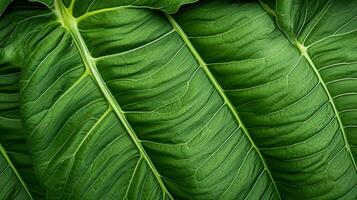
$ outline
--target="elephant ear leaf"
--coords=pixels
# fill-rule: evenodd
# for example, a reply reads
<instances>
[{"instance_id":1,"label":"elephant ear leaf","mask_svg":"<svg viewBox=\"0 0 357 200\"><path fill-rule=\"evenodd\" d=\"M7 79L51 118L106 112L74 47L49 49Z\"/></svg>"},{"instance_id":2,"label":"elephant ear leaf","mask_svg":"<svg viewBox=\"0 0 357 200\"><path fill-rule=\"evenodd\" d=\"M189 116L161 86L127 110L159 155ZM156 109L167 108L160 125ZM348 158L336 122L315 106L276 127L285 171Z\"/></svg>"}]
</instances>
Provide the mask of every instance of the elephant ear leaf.
<instances>
[{"instance_id":1,"label":"elephant ear leaf","mask_svg":"<svg viewBox=\"0 0 357 200\"><path fill-rule=\"evenodd\" d=\"M37 7L32 8L32 12L14 11L21 7L26 7L27 2L17 2L16 5L10 5L6 12L15 13L11 16L4 17L8 14L5 14L1 19L0 30L0 142L4 151L8 155L3 157L7 161L11 161L13 165L8 165L14 168L19 173L14 173L22 178L20 182L27 187L26 191L30 191L33 198L38 199L44 199L44 192L40 185L34 172L33 165L28 146L24 127L23 126L20 114L20 86L21 62L24 58L26 51L31 51L31 49L27 49L23 47L27 39L23 33L32 31L32 27L26 26L26 23L16 23L22 21L26 22L32 17L40 14ZM15 31L17 28L24 32Z\"/></svg>"},{"instance_id":2,"label":"elephant ear leaf","mask_svg":"<svg viewBox=\"0 0 357 200\"><path fill-rule=\"evenodd\" d=\"M7 154L6 151L0 143L0 198L3 199L14 199L18 200L25 199L33 199L27 187L27 186L23 180Z\"/></svg>"},{"instance_id":3,"label":"elephant ear leaf","mask_svg":"<svg viewBox=\"0 0 357 200\"><path fill-rule=\"evenodd\" d=\"M25 180L28 181L34 180L33 174L31 174L32 170L31 160L29 156L24 133L19 115L19 89L18 85L19 79L19 70L4 61L4 55L0 59L0 199L32 199L32 195L30 193L30 188Z\"/></svg>"},{"instance_id":4,"label":"elephant ear leaf","mask_svg":"<svg viewBox=\"0 0 357 200\"><path fill-rule=\"evenodd\" d=\"M347 149L354 155L355 160L357 160L357 103L357 56L356 52L357 44L356 37L357 39L357 1L341 0L329 0L313 1L295 0L291 1L275 0L263 0L261 3L263 7L276 17L276 21L283 33L287 35L292 42L299 50L305 59L309 61L309 65L314 69L329 98L330 103L333 105L333 109L342 131L345 136Z\"/></svg>"},{"instance_id":5,"label":"elephant ear leaf","mask_svg":"<svg viewBox=\"0 0 357 200\"><path fill-rule=\"evenodd\" d=\"M352 153L356 156L357 90L357 25L356 21L357 1L292 1L286 0L264 3L240 1L236 2L216 0L202 3L198 6L192 6L176 14L175 17L222 87L242 118L243 122L266 160L283 199L357 199L357 169ZM268 5L277 10L265 9ZM277 22L273 16L277 17Z\"/></svg>"},{"instance_id":6,"label":"elephant ear leaf","mask_svg":"<svg viewBox=\"0 0 357 200\"><path fill-rule=\"evenodd\" d=\"M18 70L16 70L3 64L0 64L0 199L32 199L32 195L30 194L29 189L18 170L17 166L24 162L24 158L27 154L22 152L26 150L26 142L24 139L24 134L18 112L19 104L19 98L18 93L19 89L17 85L19 78ZM17 165L12 162L13 159ZM22 165L21 169L25 169ZM29 160L26 157L25 160Z\"/></svg>"},{"instance_id":7,"label":"elephant ear leaf","mask_svg":"<svg viewBox=\"0 0 357 200\"><path fill-rule=\"evenodd\" d=\"M112 6L110 2L98 4L87 1L79 1L67 4L67 1L56 1L53 9L36 10L25 7L5 16L11 18L22 13L33 13L31 19L19 21L17 29L26 40L25 56L14 49L15 54L23 58L21 82L21 112L33 158L34 166L40 181L46 190L47 199L119 199L173 199L233 199L239 197L250 199L268 198L279 199L279 195L269 170L240 119L232 104L173 18L151 9L143 9L139 6ZM20 31L22 26L31 27L31 31Z\"/></svg>"},{"instance_id":8,"label":"elephant ear leaf","mask_svg":"<svg viewBox=\"0 0 357 200\"><path fill-rule=\"evenodd\" d=\"M16 199L24 196L24 192L30 191L33 197L40 200L43 196L42 190L40 187L33 170L32 161L25 136L25 131L22 125L19 112L19 89L20 69L14 67L11 64L7 63L0 64L0 141L2 156L0 167L6 167L7 172L1 173L3 176L8 175L8 178L0 177L0 187L4 189L14 186L13 195L12 197ZM0 199L4 199L2 195L9 196L9 191L5 192L0 189ZM5 181L11 178L8 171L12 171L11 173L16 176L10 181ZM0 62L4 61L4 55L0 60ZM18 179L18 184L13 183ZM7 187L3 186L2 184L7 184ZM23 192L18 191L20 187Z\"/></svg>"}]
</instances>

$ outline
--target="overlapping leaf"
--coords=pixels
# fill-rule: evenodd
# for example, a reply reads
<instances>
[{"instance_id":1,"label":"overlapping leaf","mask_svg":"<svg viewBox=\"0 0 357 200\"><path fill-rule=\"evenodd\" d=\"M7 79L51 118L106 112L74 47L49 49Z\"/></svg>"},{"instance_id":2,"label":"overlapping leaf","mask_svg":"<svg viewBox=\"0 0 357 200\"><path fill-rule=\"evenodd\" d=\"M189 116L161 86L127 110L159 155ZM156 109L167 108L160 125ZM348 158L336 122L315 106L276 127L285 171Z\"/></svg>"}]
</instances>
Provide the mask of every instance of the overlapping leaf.
<instances>
[{"instance_id":1,"label":"overlapping leaf","mask_svg":"<svg viewBox=\"0 0 357 200\"><path fill-rule=\"evenodd\" d=\"M271 16L256 3L234 3L215 1L178 13L177 20L222 86L228 96L234 104L249 132L259 148L272 172L275 181L284 199L292 198L297 199L355 199L357 195L357 169L350 150L354 147L353 130L356 117L354 98L357 84L354 77L357 68L353 61L356 56L352 51L357 45L355 28L357 24L352 20L356 18L356 2L331 1L327 3L302 1L281 1L277 9L278 23L289 32L291 25L285 24L291 16L291 22L301 23L295 18L300 17L299 12L304 11L306 16L302 15L309 23L301 29L301 34L311 33L304 44L308 45L318 40L311 49L311 58L303 46L293 38L287 39L283 30L278 28ZM297 2L305 2L307 10L295 7ZM280 7L291 6L295 12ZM285 32L287 36L298 35L295 33ZM346 135L350 137L351 147L348 143ZM330 37L328 32L336 34Z\"/></svg>"},{"instance_id":2,"label":"overlapping leaf","mask_svg":"<svg viewBox=\"0 0 357 200\"><path fill-rule=\"evenodd\" d=\"M0 38L7 38L1 42L0 51L5 65L23 66L21 85L21 110L37 176L42 184L48 199L281 199L355 199L357 195L357 172L353 155L355 151L355 82L355 56L353 52L356 45L356 2L331 0L306 2L301 0L249 2L217 1L205 1L183 9L173 17L165 13L173 13L182 5L195 0L155 1L38 0L49 7L35 3L15 3L0 20ZM18 195L22 198L31 198L20 174L26 172L19 164L19 174L4 152L0 165L12 184L5 187L7 198ZM8 145L6 151L27 153L23 136L10 127L21 127L20 120L13 120L19 125L0 123L11 128L0 139L16 146ZM11 119L18 117L18 97L15 86L13 99L8 95L0 104L12 107L11 111L1 115Z\"/></svg>"},{"instance_id":3,"label":"overlapping leaf","mask_svg":"<svg viewBox=\"0 0 357 200\"><path fill-rule=\"evenodd\" d=\"M55 7L55 13L45 9L32 15L30 20L22 19L16 26L32 27L33 32L25 32L27 49L32 49L25 56L22 84L23 115L25 126L29 131L28 140L32 150L35 168L42 184L46 187L48 198L59 199L77 198L94 199L100 198L157 199L174 197L187 199L248 198L277 198L278 194L267 168L227 98L190 44L182 34L172 18L148 9L141 9L131 5L127 6L108 7L84 2L68 4L57 1ZM25 9L9 13L9 17L19 15L15 12L32 12Z\"/></svg>"},{"instance_id":4,"label":"overlapping leaf","mask_svg":"<svg viewBox=\"0 0 357 200\"><path fill-rule=\"evenodd\" d=\"M357 56L356 52L357 44L357 2L345 0L325 0L316 2L310 1L294 0L286 4L282 1L265 1L264 8L271 11L276 17L281 29L302 53L309 63L319 75L320 82L324 87L329 96L331 102L334 106L334 111L344 134L350 145L350 149L357 160L357 136L356 132L357 128L357 103L357 94L356 90L357 80Z\"/></svg>"},{"instance_id":5,"label":"overlapping leaf","mask_svg":"<svg viewBox=\"0 0 357 200\"><path fill-rule=\"evenodd\" d=\"M33 197L40 200L43 196L42 189L41 189L34 173L28 145L26 144L25 131L23 128L19 112L19 98L20 100L19 88L20 70L18 65L23 56L19 53L15 53L19 47L24 41L20 32L15 32L10 28L12 21L8 18L7 20L3 19L0 28L1 32L0 33L0 142L2 153L2 157L1 166L3 170L2 176L0 178L0 195L0 199L24 199L26 195L29 198ZM11 36L7 38L8 32L11 32ZM30 191L32 195L29 194Z\"/></svg>"},{"instance_id":6,"label":"overlapping leaf","mask_svg":"<svg viewBox=\"0 0 357 200\"><path fill-rule=\"evenodd\" d=\"M32 199L32 196L28 190L28 189L15 167L11 161L2 145L0 143L0 198L3 199L12 199L19 200Z\"/></svg>"}]
</instances>

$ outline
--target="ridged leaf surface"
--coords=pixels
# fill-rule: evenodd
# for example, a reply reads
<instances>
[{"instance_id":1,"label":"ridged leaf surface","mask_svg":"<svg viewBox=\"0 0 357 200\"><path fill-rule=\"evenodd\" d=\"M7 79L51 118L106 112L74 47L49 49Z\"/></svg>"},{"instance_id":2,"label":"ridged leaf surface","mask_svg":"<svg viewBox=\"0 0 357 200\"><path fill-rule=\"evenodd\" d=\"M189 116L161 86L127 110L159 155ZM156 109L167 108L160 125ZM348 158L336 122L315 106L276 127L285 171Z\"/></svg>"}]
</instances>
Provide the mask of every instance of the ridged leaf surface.
<instances>
[{"instance_id":1,"label":"ridged leaf surface","mask_svg":"<svg viewBox=\"0 0 357 200\"><path fill-rule=\"evenodd\" d=\"M354 109L357 84L355 80L356 66L353 62L356 58L355 50L357 45L356 22L356 1L331 1L327 4L320 2L319 6L315 5L318 1L300 1L308 3L307 10L309 22L301 31L302 35L311 32L305 43L287 39L287 33L276 24L274 18L257 3L243 3L212 1L182 11L175 17L230 99L270 168L276 184L284 199L357 199L357 169L351 151L354 147L355 127L357 114ZM296 1L281 1L278 6L292 5L295 12L278 10L283 24L289 16L294 23L305 9L297 8ZM309 11L314 8L318 9L314 14ZM321 14L326 11L325 19ZM304 45L309 46L307 52Z\"/></svg>"},{"instance_id":2,"label":"ridged leaf surface","mask_svg":"<svg viewBox=\"0 0 357 200\"><path fill-rule=\"evenodd\" d=\"M28 189L15 167L11 161L2 145L0 143L0 199L6 199L23 200L32 199L32 196L28 190Z\"/></svg>"},{"instance_id":3,"label":"ridged leaf surface","mask_svg":"<svg viewBox=\"0 0 357 200\"><path fill-rule=\"evenodd\" d=\"M0 177L0 199L8 199L4 197L19 199L25 198L26 190L29 190L34 198L39 199L43 196L42 191L34 174L31 157L29 154L29 147L27 143L19 112L19 104L20 96L19 92L20 68L16 64L20 63L16 61L22 56L14 54L14 49L18 49L18 44L22 43L18 33L12 33L11 36L16 38L16 42L11 42L8 40L6 32L12 30L6 28L11 22L11 20L3 20L0 26L0 34L0 143L2 150L2 161L0 166L7 169L1 174L8 177ZM11 190L5 192L1 189L9 189L11 185L15 187ZM14 178L9 179L11 173Z\"/></svg>"},{"instance_id":4,"label":"ridged leaf surface","mask_svg":"<svg viewBox=\"0 0 357 200\"><path fill-rule=\"evenodd\" d=\"M6 17L20 16L19 13L34 12L30 17L22 19L12 25L16 27L31 27L31 31L25 32L21 37L27 38L25 51L16 54L25 59L21 85L22 91L22 114L28 133L27 137L32 151L36 171L47 192L47 198L56 199L114 199L118 198L131 199L212 199L223 198L274 199L279 198L276 188L269 171L232 105L217 82L172 17L150 9L144 9L129 5L112 7L105 5L91 9L86 2L68 4L67 2L57 1L53 10L28 8L15 10Z\"/></svg>"},{"instance_id":5,"label":"ridged leaf surface","mask_svg":"<svg viewBox=\"0 0 357 200\"><path fill-rule=\"evenodd\" d=\"M47 199L254 199L357 199L356 139L354 132L356 120L355 83L356 16L357 2L336 0L314 1L291 0L287 1L205 1L186 6L177 12L179 7L195 0L154 1L140 0L111 1L81 0L37 0L49 7L36 3L15 3L7 9L0 22L0 44L1 66L22 66L21 83L21 114L37 177L45 190ZM0 106L12 111L0 115L18 118L18 76L6 76L12 72L2 70L8 80L14 78L14 86L10 91L11 95L0 99ZM12 179L12 187L4 187L12 195L27 189L16 169L3 152L0 169L12 168L5 174ZM18 142L20 148L11 145L15 130L2 135L5 149L22 150L24 142ZM5 88L12 87L12 82L4 81ZM4 127L16 127L8 123L0 123ZM166 13L177 13L172 16Z\"/></svg>"},{"instance_id":6,"label":"ridged leaf surface","mask_svg":"<svg viewBox=\"0 0 357 200\"><path fill-rule=\"evenodd\" d=\"M315 2L311 1L293 0L286 4L282 1L278 0L276 1L267 1L261 4L275 16L281 29L302 53L305 58L318 75L321 83L324 87L329 96L331 104L333 104L335 114L350 145L353 156L357 160L357 92L357 56L356 52L357 44L357 2L345 0L324 0Z\"/></svg>"}]
</instances>

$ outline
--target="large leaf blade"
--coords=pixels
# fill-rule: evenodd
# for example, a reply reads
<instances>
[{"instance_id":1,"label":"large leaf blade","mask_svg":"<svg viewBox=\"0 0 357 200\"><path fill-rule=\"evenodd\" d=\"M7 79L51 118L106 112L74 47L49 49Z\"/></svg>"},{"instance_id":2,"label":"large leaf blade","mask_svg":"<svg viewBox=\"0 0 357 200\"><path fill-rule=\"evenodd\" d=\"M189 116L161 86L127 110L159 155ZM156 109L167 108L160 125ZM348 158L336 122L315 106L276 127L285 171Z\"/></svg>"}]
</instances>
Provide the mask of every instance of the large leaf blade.
<instances>
[{"instance_id":1,"label":"large leaf blade","mask_svg":"<svg viewBox=\"0 0 357 200\"><path fill-rule=\"evenodd\" d=\"M37 198L41 198L42 193L37 180L34 175L31 157L29 154L29 150L25 136L25 132L19 114L19 90L18 83L20 78L19 70L7 64L0 64L0 79L1 77L0 87L0 144L2 144L2 150L8 155L3 155L3 161L9 161L19 177L24 180L24 184L25 190L30 190L33 195ZM6 184L6 181L2 182Z\"/></svg>"},{"instance_id":2,"label":"large leaf blade","mask_svg":"<svg viewBox=\"0 0 357 200\"><path fill-rule=\"evenodd\" d=\"M27 55L22 83L23 113L25 125L30 131L28 139L31 146L35 165L41 181L47 190L48 198L108 198L123 197L136 200L138 196L155 199L172 196L182 198L191 198L202 199L223 197L228 198L246 197L279 198L267 170L253 145L227 105L197 61L190 50L176 31L171 30L173 26L160 14L148 10L129 8L108 10L74 20L67 8L59 1L54 13L49 13L37 19L28 21L28 25L37 31L24 34L27 39L27 47L34 50ZM146 34L133 33L132 37L126 37L129 29L145 27ZM109 17L114 20L103 23ZM134 43L131 38L140 39ZM166 56L161 56L164 49ZM130 87L126 82L131 82Z\"/></svg>"},{"instance_id":3,"label":"large leaf blade","mask_svg":"<svg viewBox=\"0 0 357 200\"><path fill-rule=\"evenodd\" d=\"M11 22L3 19L0 29L2 30L0 36L0 96L0 142L2 150L8 155L3 155L3 161L12 162L2 166L9 166L8 170L12 169L17 171L12 174L17 175L20 183L22 183L23 190L30 191L33 197L40 200L43 196L42 191L34 174L31 157L29 153L29 148L25 136L25 132L20 118L19 109L19 101L20 97L19 90L20 68L17 66L18 62L12 57L13 47L18 48L17 46L10 42L9 42L8 37L12 30ZM1 184L7 184L6 180L2 177ZM19 36L18 33L12 33L11 36L15 37ZM20 45L22 41L19 37L18 41ZM12 183L7 186L13 186ZM1 186L0 188L7 188ZM1 192L5 195L7 193ZM13 9L11 6L9 9Z\"/></svg>"},{"instance_id":4,"label":"large leaf blade","mask_svg":"<svg viewBox=\"0 0 357 200\"><path fill-rule=\"evenodd\" d=\"M11 161L2 145L0 143L0 180L1 178L0 185L0 198L3 199L28 199L32 200L33 199L25 183L17 171L15 167Z\"/></svg>"},{"instance_id":5,"label":"large leaf blade","mask_svg":"<svg viewBox=\"0 0 357 200\"><path fill-rule=\"evenodd\" d=\"M269 15L256 3L232 3L216 1L212 1L180 11L176 17L179 23L218 80L236 108L251 135L265 158L283 198L312 199L335 199L339 198L352 199L356 198L357 172L342 130L340 124L326 91L315 71L310 65L310 61L303 56L298 48L294 47L276 25Z\"/></svg>"},{"instance_id":6,"label":"large leaf blade","mask_svg":"<svg viewBox=\"0 0 357 200\"><path fill-rule=\"evenodd\" d=\"M357 114L355 101L356 99L356 62L357 58L353 52L357 45L355 40L357 33L356 15L357 11L357 5L355 1L343 1L329 0L314 2L310 2L295 0L285 4L279 1L266 1L267 5L263 4L265 9L270 9L272 13L276 16L277 22L280 26L282 31L289 36L291 40L302 53L310 62L310 64L315 70L330 97L331 101L343 132L346 138L346 146L353 155L356 161L357 155L356 119ZM276 5L273 9L269 7L269 4ZM287 15L291 17L286 18Z\"/></svg>"}]
</instances>

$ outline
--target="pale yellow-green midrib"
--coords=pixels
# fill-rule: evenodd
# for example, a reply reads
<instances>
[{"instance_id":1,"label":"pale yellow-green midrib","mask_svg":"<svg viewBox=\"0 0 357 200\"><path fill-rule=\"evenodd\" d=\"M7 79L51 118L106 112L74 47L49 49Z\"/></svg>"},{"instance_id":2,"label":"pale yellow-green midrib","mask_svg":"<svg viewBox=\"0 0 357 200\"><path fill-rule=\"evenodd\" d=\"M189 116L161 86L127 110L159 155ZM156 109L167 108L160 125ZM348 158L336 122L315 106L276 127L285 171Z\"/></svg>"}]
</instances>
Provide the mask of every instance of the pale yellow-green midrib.
<instances>
[{"instance_id":1,"label":"pale yellow-green midrib","mask_svg":"<svg viewBox=\"0 0 357 200\"><path fill-rule=\"evenodd\" d=\"M357 166L352 153L344 128L342 121L336 106L330 93L325 82L319 72L309 53L308 52L308 48L304 46L304 44L299 41L295 35L294 41L292 41L293 45L299 50L301 54L307 61L317 77L319 82L322 86L324 90L333 109L335 115L338 121L339 126L343 137L345 147L351 159L352 164L353 164L356 171L357 171ZM277 15L274 10L273 10L266 4L260 0L259 1L259 2L261 6L264 10L272 15L277 19ZM276 24L281 32L288 38L289 38L288 34L279 26L277 22L276 23Z\"/></svg>"},{"instance_id":2,"label":"pale yellow-green midrib","mask_svg":"<svg viewBox=\"0 0 357 200\"><path fill-rule=\"evenodd\" d=\"M33 200L33 198L28 188L27 187L26 183L25 183L15 167L10 159L7 154L6 151L0 143L0 153L2 156L6 161L11 169L12 170L19 181L21 185L24 189L30 199Z\"/></svg>"},{"instance_id":3,"label":"pale yellow-green midrib","mask_svg":"<svg viewBox=\"0 0 357 200\"><path fill-rule=\"evenodd\" d=\"M61 0L56 0L55 3L54 11L63 27L68 30L72 37L75 43L83 61L86 69L86 73L91 76L99 88L109 105L120 121L137 148L141 156L146 162L153 173L159 184L162 190L164 199L166 194L170 199L174 199L173 198L167 189L162 180L160 175L152 162L134 131L127 120L124 113L119 105L107 87L98 70L97 69L96 64L87 47L84 40L79 32L77 23L77 19L72 16L71 10L72 4L69 8L65 7Z\"/></svg>"},{"instance_id":4,"label":"pale yellow-green midrib","mask_svg":"<svg viewBox=\"0 0 357 200\"><path fill-rule=\"evenodd\" d=\"M245 135L248 139L259 156L260 159L272 183L279 198L280 199L281 199L279 191L275 183L272 175L266 163L264 158L261 154L258 148L250 136L247 130L239 116L235 108L216 79L207 66L207 65L197 51L190 41L185 33L177 22L170 15L166 14L166 16L174 28L178 33L197 61L202 69L221 97L224 101L224 102L228 107L231 113L233 114L234 118L242 129Z\"/></svg>"}]
</instances>

